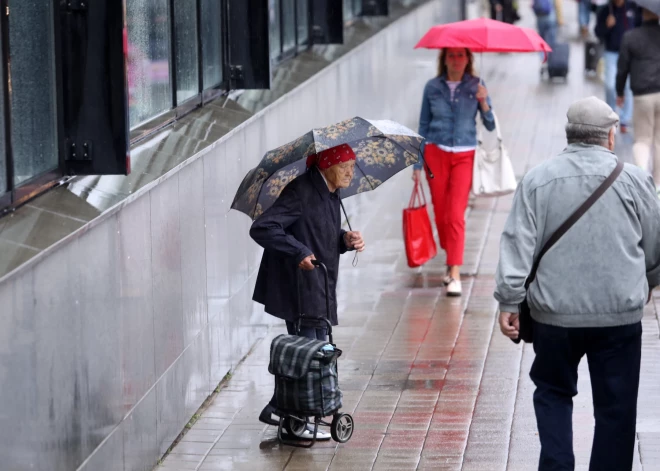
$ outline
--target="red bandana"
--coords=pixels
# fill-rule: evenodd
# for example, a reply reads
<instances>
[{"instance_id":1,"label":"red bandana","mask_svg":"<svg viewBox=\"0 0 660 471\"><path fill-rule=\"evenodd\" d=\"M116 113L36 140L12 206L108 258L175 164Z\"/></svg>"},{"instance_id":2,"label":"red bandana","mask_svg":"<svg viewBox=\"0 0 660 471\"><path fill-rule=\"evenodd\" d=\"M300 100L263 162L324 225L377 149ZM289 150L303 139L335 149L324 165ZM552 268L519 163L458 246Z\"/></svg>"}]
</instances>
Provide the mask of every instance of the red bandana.
<instances>
[{"instance_id":1,"label":"red bandana","mask_svg":"<svg viewBox=\"0 0 660 471\"><path fill-rule=\"evenodd\" d=\"M356 155L350 146L345 144L324 150L318 153L308 156L306 164L308 169L309 168L316 164L320 170L324 170L343 162L351 161L356 159Z\"/></svg>"}]
</instances>

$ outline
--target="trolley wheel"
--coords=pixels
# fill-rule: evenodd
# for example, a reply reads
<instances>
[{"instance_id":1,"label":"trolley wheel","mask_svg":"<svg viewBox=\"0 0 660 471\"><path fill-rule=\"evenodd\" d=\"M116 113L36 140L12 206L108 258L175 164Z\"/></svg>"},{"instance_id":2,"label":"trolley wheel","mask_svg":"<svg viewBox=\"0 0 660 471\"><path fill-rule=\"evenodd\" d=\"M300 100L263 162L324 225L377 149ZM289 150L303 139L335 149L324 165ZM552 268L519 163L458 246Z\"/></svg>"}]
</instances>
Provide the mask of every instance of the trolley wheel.
<instances>
[{"instance_id":1,"label":"trolley wheel","mask_svg":"<svg viewBox=\"0 0 660 471\"><path fill-rule=\"evenodd\" d=\"M301 438L307 426L306 420L297 417L289 416L284 422L285 428L288 434L296 437Z\"/></svg>"},{"instance_id":2,"label":"trolley wheel","mask_svg":"<svg viewBox=\"0 0 660 471\"><path fill-rule=\"evenodd\" d=\"M343 443L347 442L352 436L354 428L354 421L352 415L345 413L339 413L334 415L331 427L331 436L336 442Z\"/></svg>"}]
</instances>

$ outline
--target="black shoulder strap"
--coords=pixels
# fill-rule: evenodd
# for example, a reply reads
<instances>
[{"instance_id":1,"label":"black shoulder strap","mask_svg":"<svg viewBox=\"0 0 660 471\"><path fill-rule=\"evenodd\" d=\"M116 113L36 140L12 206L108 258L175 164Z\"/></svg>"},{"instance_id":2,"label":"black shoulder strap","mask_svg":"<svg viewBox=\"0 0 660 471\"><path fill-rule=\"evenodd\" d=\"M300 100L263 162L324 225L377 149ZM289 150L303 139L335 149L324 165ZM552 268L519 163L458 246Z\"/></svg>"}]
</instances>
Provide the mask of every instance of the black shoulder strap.
<instances>
[{"instance_id":1,"label":"black shoulder strap","mask_svg":"<svg viewBox=\"0 0 660 471\"><path fill-rule=\"evenodd\" d=\"M580 207L575 210L568 218L552 235L547 241L540 252L532 267L530 274L525 283L525 290L534 281L540 261L545 253L573 226L588 210L605 192L614 182L618 177L622 171L624 166L623 162L619 160L614 170Z\"/></svg>"}]
</instances>

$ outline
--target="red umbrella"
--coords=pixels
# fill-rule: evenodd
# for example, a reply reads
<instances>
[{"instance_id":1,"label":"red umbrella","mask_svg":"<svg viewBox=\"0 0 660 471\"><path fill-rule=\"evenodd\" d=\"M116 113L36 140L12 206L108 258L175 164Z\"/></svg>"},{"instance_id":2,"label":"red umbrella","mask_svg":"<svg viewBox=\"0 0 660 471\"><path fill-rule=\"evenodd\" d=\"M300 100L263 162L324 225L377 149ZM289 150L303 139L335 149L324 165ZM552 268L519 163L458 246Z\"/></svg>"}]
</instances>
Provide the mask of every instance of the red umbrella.
<instances>
[{"instance_id":1,"label":"red umbrella","mask_svg":"<svg viewBox=\"0 0 660 471\"><path fill-rule=\"evenodd\" d=\"M531 52L538 51L547 53L552 51L549 45L533 30L485 18L469 20L434 26L429 30L417 44L414 48L443 49L457 47L468 48L473 52Z\"/></svg>"}]
</instances>

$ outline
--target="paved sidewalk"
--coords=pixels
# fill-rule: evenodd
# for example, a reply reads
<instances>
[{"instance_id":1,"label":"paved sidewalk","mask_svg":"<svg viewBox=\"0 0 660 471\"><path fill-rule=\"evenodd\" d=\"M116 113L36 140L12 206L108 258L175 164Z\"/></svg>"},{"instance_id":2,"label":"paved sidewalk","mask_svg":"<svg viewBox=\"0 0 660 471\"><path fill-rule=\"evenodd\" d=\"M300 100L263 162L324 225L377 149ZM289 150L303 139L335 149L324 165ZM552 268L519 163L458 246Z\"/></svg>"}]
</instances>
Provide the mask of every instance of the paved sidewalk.
<instances>
[{"instance_id":1,"label":"paved sidewalk","mask_svg":"<svg viewBox=\"0 0 660 471\"><path fill-rule=\"evenodd\" d=\"M362 229L369 247L359 258L357 269L351 266L352 256L343 257L340 279L340 325L335 332L335 342L345 351L339 362L339 377L344 396L344 412L352 412L357 427L349 443L322 442L307 450L278 445L275 428L262 425L256 418L272 393L273 381L267 370L270 340L285 330L283 326L274 330L258 344L202 416L169 455L158 470L409 470L535 470L540 449L531 399L533 387L527 375L534 355L530 346L517 346L502 336L496 326L496 304L492 296L499 238L512 198L475 200L469 214L463 298L446 298L441 282L445 258L441 255L421 269L409 269L406 265L401 234L401 210L407 203L411 186L409 173L403 173L359 201L351 201L354 227ZM592 94L602 96L602 85L582 77L583 51L581 43L573 43L569 84L545 84L538 79L537 59L528 55L494 55L484 58L484 73L517 174L560 151L565 144L563 128L567 106L577 98ZM660 343L656 307L660 297L648 307L644 320L644 346L638 422L639 441L635 469L660 470L660 377L657 366L660 356ZM575 406L575 450L579 470L587 469L593 430L590 386L584 361ZM573 5L566 5L568 23L573 22ZM629 138L623 135L622 153L628 153ZM428 56L429 71L433 69L433 53Z\"/></svg>"}]
</instances>

